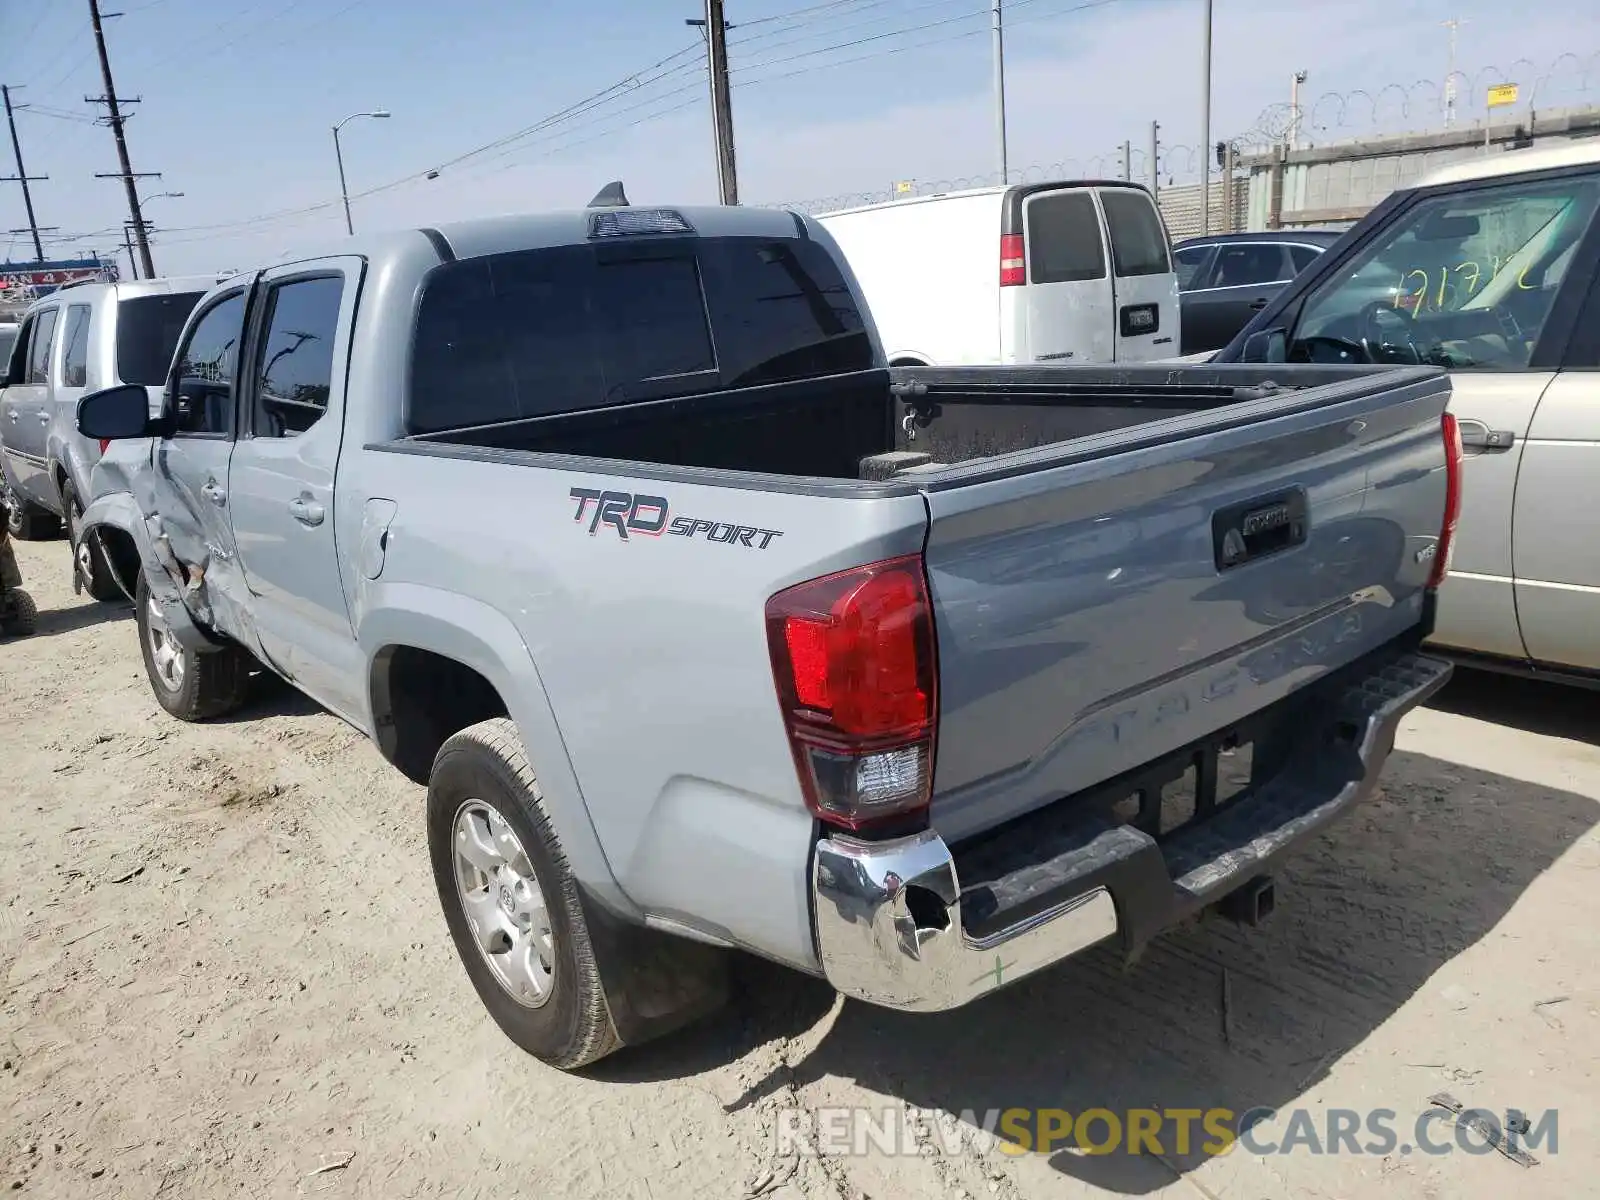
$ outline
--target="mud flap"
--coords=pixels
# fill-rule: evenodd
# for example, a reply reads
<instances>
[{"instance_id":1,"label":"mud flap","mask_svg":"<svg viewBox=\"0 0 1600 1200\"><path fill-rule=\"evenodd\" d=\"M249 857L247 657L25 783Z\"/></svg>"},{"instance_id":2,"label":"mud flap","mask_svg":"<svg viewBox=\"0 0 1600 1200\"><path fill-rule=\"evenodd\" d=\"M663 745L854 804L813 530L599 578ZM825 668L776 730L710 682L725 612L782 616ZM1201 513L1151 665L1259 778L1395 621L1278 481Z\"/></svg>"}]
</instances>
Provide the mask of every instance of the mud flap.
<instances>
[{"instance_id":1,"label":"mud flap","mask_svg":"<svg viewBox=\"0 0 1600 1200\"><path fill-rule=\"evenodd\" d=\"M578 891L596 963L615 1030L623 1045L637 1045L670 1033L721 1008L728 999L728 951L638 926L612 911L580 884Z\"/></svg>"},{"instance_id":2,"label":"mud flap","mask_svg":"<svg viewBox=\"0 0 1600 1200\"><path fill-rule=\"evenodd\" d=\"M203 592L180 585L181 569L164 538L159 535L159 517L144 517L129 493L112 493L93 502L83 515L79 536L99 536L100 526L111 526L131 536L139 553L141 569L151 596L161 610L170 636L183 648L201 652L218 650L225 644L198 623L185 601L186 595L198 597L203 605Z\"/></svg>"}]
</instances>

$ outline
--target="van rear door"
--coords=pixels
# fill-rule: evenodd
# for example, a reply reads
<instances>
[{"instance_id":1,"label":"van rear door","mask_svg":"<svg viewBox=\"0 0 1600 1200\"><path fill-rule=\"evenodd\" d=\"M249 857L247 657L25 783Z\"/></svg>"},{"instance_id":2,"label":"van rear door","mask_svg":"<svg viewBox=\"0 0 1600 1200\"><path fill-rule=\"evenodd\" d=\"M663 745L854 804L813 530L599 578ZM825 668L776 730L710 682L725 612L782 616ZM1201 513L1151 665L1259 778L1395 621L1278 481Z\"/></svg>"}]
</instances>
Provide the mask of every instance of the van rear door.
<instances>
[{"instance_id":1,"label":"van rear door","mask_svg":"<svg viewBox=\"0 0 1600 1200\"><path fill-rule=\"evenodd\" d=\"M1003 341L1011 341L1006 361L1052 363L1108 363L1114 361L1113 291L1107 251L1092 187L1071 187L1046 189L1014 188L1007 196L1002 225L1001 316Z\"/></svg>"},{"instance_id":2,"label":"van rear door","mask_svg":"<svg viewBox=\"0 0 1600 1200\"><path fill-rule=\"evenodd\" d=\"M1135 186L1108 186L1097 189L1111 248L1114 300L1115 360L1123 363L1174 357L1181 349L1179 286L1171 258L1169 240L1157 206L1147 191Z\"/></svg>"}]
</instances>

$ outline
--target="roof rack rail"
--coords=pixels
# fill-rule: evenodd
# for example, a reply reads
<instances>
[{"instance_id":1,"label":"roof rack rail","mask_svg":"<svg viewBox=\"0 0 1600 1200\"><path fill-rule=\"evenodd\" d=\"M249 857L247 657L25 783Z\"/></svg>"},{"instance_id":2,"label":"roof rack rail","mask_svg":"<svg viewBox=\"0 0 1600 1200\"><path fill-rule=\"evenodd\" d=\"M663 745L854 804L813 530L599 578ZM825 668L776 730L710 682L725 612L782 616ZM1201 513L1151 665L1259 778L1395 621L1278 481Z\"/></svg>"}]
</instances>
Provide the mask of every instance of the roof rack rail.
<instances>
[{"instance_id":1,"label":"roof rack rail","mask_svg":"<svg viewBox=\"0 0 1600 1200\"><path fill-rule=\"evenodd\" d=\"M630 203L626 196L622 181L613 181L601 189L589 203L588 208L617 207L629 207Z\"/></svg>"}]
</instances>

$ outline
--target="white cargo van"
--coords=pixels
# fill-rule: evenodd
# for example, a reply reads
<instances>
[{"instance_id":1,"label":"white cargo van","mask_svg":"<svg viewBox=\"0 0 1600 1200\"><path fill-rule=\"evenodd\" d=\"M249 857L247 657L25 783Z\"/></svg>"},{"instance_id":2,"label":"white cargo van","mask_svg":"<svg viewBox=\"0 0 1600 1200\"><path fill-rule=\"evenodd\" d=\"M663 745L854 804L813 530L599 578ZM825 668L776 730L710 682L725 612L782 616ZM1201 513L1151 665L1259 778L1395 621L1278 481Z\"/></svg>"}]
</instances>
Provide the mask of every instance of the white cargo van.
<instances>
[{"instance_id":1,"label":"white cargo van","mask_svg":"<svg viewBox=\"0 0 1600 1200\"><path fill-rule=\"evenodd\" d=\"M1171 358L1180 350L1179 290L1166 229L1149 191L1138 185L1114 180L1013 185L939 194L823 214L817 217L839 244L862 287L892 364L936 365L1139 362Z\"/></svg>"}]
</instances>

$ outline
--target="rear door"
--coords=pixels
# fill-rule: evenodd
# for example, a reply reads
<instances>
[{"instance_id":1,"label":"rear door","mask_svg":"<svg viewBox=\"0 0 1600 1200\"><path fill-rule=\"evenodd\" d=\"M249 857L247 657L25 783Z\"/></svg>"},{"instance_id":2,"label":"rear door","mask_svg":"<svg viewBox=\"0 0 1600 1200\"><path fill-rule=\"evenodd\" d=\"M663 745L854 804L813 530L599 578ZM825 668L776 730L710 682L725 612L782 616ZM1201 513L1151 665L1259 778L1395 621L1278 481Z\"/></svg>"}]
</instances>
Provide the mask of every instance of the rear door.
<instances>
[{"instance_id":1,"label":"rear door","mask_svg":"<svg viewBox=\"0 0 1600 1200\"><path fill-rule=\"evenodd\" d=\"M1234 241L1221 244L1207 274L1184 299L1184 340L1187 353L1221 349L1267 304L1297 272L1288 247L1274 242Z\"/></svg>"},{"instance_id":2,"label":"rear door","mask_svg":"<svg viewBox=\"0 0 1600 1200\"><path fill-rule=\"evenodd\" d=\"M176 426L171 436L156 441L149 497L138 497L146 513L154 512L176 558L193 576L199 572L212 621L254 649L228 512L228 471L237 423L238 371L250 290L240 286L220 294L196 312L176 352L164 403Z\"/></svg>"},{"instance_id":3,"label":"rear door","mask_svg":"<svg viewBox=\"0 0 1600 1200\"><path fill-rule=\"evenodd\" d=\"M54 379L51 404L53 416L48 457L62 466L81 503L92 465L99 457L99 444L78 434L76 426L76 405L86 391L93 308L87 304L73 304L66 307L58 372Z\"/></svg>"},{"instance_id":4,"label":"rear door","mask_svg":"<svg viewBox=\"0 0 1600 1200\"><path fill-rule=\"evenodd\" d=\"M1530 657L1543 663L1586 671L1600 671L1600 537L1596 537L1596 514L1600 514L1600 270L1600 229L1592 229L1580 265L1568 271L1569 287L1576 293L1588 279L1587 298L1563 350L1559 370L1543 392L1532 421L1517 482L1512 528L1516 607L1523 639Z\"/></svg>"},{"instance_id":5,"label":"rear door","mask_svg":"<svg viewBox=\"0 0 1600 1200\"><path fill-rule=\"evenodd\" d=\"M349 619L335 540L334 483L342 437L349 338L361 275L361 259L348 256L276 268L261 275L243 379L243 421L229 470L230 513L242 571L250 593L259 643L267 659L316 699L352 719L363 706L357 688L365 676Z\"/></svg>"},{"instance_id":6,"label":"rear door","mask_svg":"<svg viewBox=\"0 0 1600 1200\"><path fill-rule=\"evenodd\" d=\"M1026 193L1022 202L1023 237L1027 271L1024 287L1001 287L1002 320L1007 320L1007 306L1015 306L1011 319L1023 331L1018 362L1109 363L1115 359L1115 341L1112 311L1113 291L1101 222L1092 188L1068 188Z\"/></svg>"},{"instance_id":7,"label":"rear door","mask_svg":"<svg viewBox=\"0 0 1600 1200\"><path fill-rule=\"evenodd\" d=\"M56 511L47 468L46 449L50 416L49 404L51 368L60 314L58 307L48 307L31 314L24 330L26 345L22 358L13 360L19 367L18 374L4 391L4 441L8 474L18 494L26 501Z\"/></svg>"},{"instance_id":8,"label":"rear door","mask_svg":"<svg viewBox=\"0 0 1600 1200\"><path fill-rule=\"evenodd\" d=\"M1180 317L1178 281L1170 251L1170 241L1154 201L1143 189L1132 187L1102 187L1098 191L1111 249L1116 362L1134 362L1173 357L1180 353Z\"/></svg>"}]
</instances>

